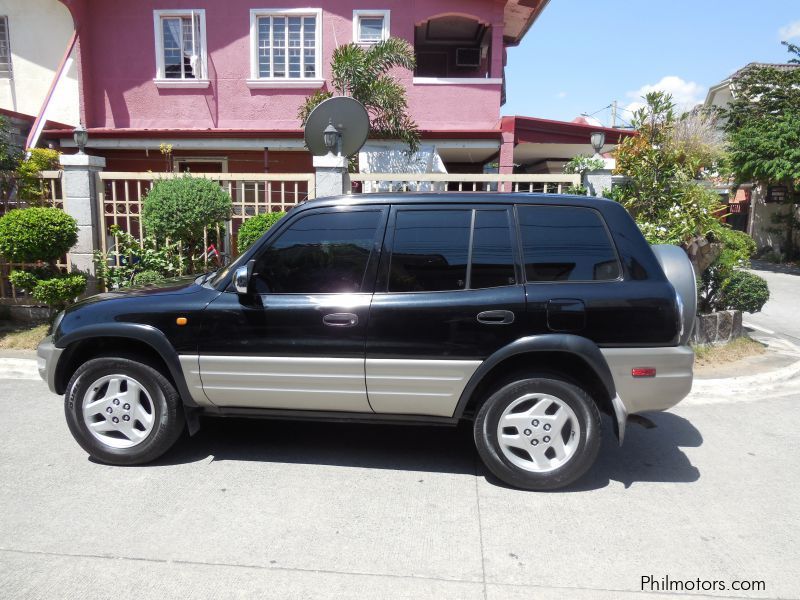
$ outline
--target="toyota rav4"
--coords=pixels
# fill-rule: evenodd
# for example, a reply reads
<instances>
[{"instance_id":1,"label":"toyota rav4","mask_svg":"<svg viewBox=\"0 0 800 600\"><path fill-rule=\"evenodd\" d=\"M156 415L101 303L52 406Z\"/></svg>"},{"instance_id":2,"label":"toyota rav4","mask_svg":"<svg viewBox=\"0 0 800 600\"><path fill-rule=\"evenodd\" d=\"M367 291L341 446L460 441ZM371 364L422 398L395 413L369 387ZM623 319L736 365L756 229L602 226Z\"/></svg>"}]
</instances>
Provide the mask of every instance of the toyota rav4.
<instances>
[{"instance_id":1,"label":"toyota rav4","mask_svg":"<svg viewBox=\"0 0 800 600\"><path fill-rule=\"evenodd\" d=\"M616 202L577 195L453 194L364 195L319 199L298 205L235 262L214 273L160 285L103 293L74 304L56 318L51 334L38 348L40 373L54 393L65 395L66 422L76 440L94 459L117 465L146 463L168 451L186 427L194 434L203 415L441 424L472 423L477 450L490 472L515 487L538 490L562 487L582 476L597 458L601 439L601 412L609 415L620 444L630 419L642 421L641 413L670 409L690 392L694 354L687 344L695 313L695 278L690 262L679 247L650 247L627 212Z\"/></svg>"}]
</instances>

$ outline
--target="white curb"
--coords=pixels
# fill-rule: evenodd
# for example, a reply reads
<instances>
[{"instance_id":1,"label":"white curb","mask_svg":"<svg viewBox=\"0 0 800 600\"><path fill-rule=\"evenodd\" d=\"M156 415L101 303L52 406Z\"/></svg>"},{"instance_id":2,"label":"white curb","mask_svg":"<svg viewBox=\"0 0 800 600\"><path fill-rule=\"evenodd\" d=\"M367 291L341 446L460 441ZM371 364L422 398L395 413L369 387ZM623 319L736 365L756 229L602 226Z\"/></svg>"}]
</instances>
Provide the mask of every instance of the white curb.
<instances>
[{"instance_id":1,"label":"white curb","mask_svg":"<svg viewBox=\"0 0 800 600\"><path fill-rule=\"evenodd\" d=\"M0 358L0 379L12 379L35 380L41 380L38 372L37 361L32 359Z\"/></svg>"},{"instance_id":2,"label":"white curb","mask_svg":"<svg viewBox=\"0 0 800 600\"><path fill-rule=\"evenodd\" d=\"M800 399L800 360L790 365L776 370L754 375L746 375L737 377L713 379L694 379L691 393L680 405L689 405L757 401L762 400L766 397L796 396Z\"/></svg>"}]
</instances>

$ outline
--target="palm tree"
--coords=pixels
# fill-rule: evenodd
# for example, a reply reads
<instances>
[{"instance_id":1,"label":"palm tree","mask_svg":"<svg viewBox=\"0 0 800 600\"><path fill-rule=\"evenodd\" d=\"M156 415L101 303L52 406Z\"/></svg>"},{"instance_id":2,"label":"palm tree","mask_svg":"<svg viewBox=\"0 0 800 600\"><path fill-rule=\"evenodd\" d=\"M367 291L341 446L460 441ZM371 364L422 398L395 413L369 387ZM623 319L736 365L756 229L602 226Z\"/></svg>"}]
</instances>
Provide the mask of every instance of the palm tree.
<instances>
[{"instance_id":1,"label":"palm tree","mask_svg":"<svg viewBox=\"0 0 800 600\"><path fill-rule=\"evenodd\" d=\"M407 112L408 107L405 88L388 72L394 68L414 69L415 59L413 49L407 41L399 38L390 38L365 48L353 43L337 47L334 51L331 62L333 92L320 90L307 97L297 114L304 126L311 111L321 102L335 95L349 96L361 102L369 113L371 134L377 137L399 139L408 144L410 152L415 152L419 147L420 135L417 125Z\"/></svg>"}]
</instances>

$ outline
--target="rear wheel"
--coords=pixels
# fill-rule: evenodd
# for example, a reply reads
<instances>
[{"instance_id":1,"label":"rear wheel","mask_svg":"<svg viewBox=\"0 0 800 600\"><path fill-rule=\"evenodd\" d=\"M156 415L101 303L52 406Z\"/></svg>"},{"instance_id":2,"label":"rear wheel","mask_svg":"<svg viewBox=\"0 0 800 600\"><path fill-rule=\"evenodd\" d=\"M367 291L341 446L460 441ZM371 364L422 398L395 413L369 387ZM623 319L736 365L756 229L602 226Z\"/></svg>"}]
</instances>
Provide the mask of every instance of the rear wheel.
<instances>
[{"instance_id":1,"label":"rear wheel","mask_svg":"<svg viewBox=\"0 0 800 600\"><path fill-rule=\"evenodd\" d=\"M160 456L174 444L183 430L184 422L180 397L172 383L157 370L147 365L126 358L99 358L88 361L78 369L69 382L65 399L65 413L70 431L80 446L96 459L109 464L126 465L146 463Z\"/></svg>"},{"instance_id":2,"label":"rear wheel","mask_svg":"<svg viewBox=\"0 0 800 600\"><path fill-rule=\"evenodd\" d=\"M515 381L500 388L488 398L477 414L474 426L475 443L481 458L492 473L505 482L516 487L532 490L554 489L568 485L582 476L595 461L601 440L599 411L589 395L579 386L558 377L549 375Z\"/></svg>"}]
</instances>

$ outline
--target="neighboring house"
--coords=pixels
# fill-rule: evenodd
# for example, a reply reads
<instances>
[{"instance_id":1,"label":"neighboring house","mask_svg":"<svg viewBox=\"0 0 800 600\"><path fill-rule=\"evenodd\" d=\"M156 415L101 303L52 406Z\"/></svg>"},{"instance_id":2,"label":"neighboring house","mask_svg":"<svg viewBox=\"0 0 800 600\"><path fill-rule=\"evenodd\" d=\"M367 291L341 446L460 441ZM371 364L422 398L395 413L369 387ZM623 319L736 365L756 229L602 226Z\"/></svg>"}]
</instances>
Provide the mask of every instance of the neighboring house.
<instances>
[{"instance_id":1,"label":"neighboring house","mask_svg":"<svg viewBox=\"0 0 800 600\"><path fill-rule=\"evenodd\" d=\"M74 31L72 16L67 8L57 0L0 0L0 109L34 118L40 114L49 96L48 108L43 118L73 126L79 123L79 102L77 68L74 64L66 70L56 86L54 83Z\"/></svg>"},{"instance_id":2,"label":"neighboring house","mask_svg":"<svg viewBox=\"0 0 800 600\"><path fill-rule=\"evenodd\" d=\"M728 199L731 216L727 219L735 228L747 231L755 240L759 249L772 248L779 251L784 239L784 233L771 231L775 226L771 217L781 210L786 189L781 186L765 186L752 182L744 183L738 187L733 198L729 194L733 192L731 182L716 182L715 188ZM746 65L721 82L709 89L704 105L705 108L726 108L736 96L736 82L746 71L753 68L770 67L783 70L800 68L800 65L761 63L754 62Z\"/></svg>"},{"instance_id":3,"label":"neighboring house","mask_svg":"<svg viewBox=\"0 0 800 600\"><path fill-rule=\"evenodd\" d=\"M390 36L406 39L414 46L418 66L414 73L398 69L397 76L407 88L410 112L422 131L423 145L432 146L450 172L481 172L486 163L498 161L500 173L540 171L552 160L589 152L589 135L596 127L521 117L500 117L505 88L504 69L507 48L518 44L544 8L548 0L430 0L426 2L327 0L310 7L296 0L279 3L278 8L251 0L173 0L169 2L146 0L63 0L76 22L81 83L81 119L89 131L89 150L106 158L109 171L164 170L164 158L158 150L161 143L172 144L174 166L177 170L248 172L295 172L311 170L311 156L305 151L297 111L307 95L329 86L329 64L334 48L351 41L367 45ZM48 137L60 140L62 147L74 147L71 130L46 130ZM606 137L610 149L621 133L609 129Z\"/></svg>"}]
</instances>

